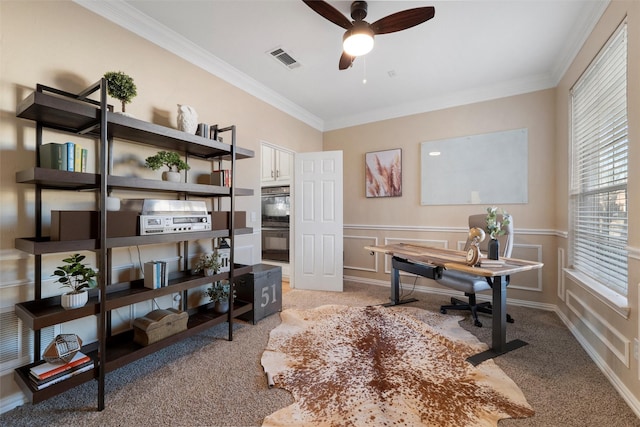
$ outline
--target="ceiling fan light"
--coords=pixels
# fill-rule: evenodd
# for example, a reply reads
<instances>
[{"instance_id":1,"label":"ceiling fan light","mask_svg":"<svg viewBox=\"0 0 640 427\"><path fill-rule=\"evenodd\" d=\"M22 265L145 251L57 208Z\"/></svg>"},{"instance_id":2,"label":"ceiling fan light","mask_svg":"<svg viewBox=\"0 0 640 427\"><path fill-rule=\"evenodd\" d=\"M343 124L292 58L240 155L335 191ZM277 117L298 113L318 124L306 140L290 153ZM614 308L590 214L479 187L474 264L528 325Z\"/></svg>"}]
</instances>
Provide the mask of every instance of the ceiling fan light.
<instances>
[{"instance_id":1,"label":"ceiling fan light","mask_svg":"<svg viewBox=\"0 0 640 427\"><path fill-rule=\"evenodd\" d=\"M374 45L373 32L368 28L362 28L358 29L354 28L346 32L343 38L343 48L345 53L355 57L364 55L371 51Z\"/></svg>"}]
</instances>

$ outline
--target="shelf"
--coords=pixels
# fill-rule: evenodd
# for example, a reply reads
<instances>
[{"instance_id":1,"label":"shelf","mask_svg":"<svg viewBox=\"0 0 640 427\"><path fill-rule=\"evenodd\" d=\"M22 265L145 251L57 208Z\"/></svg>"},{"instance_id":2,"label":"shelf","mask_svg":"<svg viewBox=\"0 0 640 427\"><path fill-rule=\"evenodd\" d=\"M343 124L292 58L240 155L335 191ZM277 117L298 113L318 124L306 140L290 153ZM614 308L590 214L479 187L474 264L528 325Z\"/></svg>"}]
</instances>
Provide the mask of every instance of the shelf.
<instances>
[{"instance_id":1,"label":"shelf","mask_svg":"<svg viewBox=\"0 0 640 427\"><path fill-rule=\"evenodd\" d=\"M223 230L203 231L197 231L181 233L174 233L144 236L113 237L107 239L107 248L125 247L152 244L171 243L194 240L221 238L229 237L229 229L221 229ZM100 249L99 240L95 239L60 241L53 241L48 237L36 238L32 237L15 239L15 248L27 253L34 255L39 255L75 251L94 251ZM236 228L234 235L252 234L253 228L245 227L247 228Z\"/></svg>"},{"instance_id":2,"label":"shelf","mask_svg":"<svg viewBox=\"0 0 640 427\"><path fill-rule=\"evenodd\" d=\"M16 172L16 183L35 184L48 189L81 190L97 190L100 184L100 174L65 171L38 167ZM231 191L229 187L190 183L176 183L151 179L110 175L107 180L108 189L142 190L162 192L177 192L192 196L208 197L229 196ZM253 189L235 188L235 194L239 196L250 196L254 194Z\"/></svg>"},{"instance_id":3,"label":"shelf","mask_svg":"<svg viewBox=\"0 0 640 427\"><path fill-rule=\"evenodd\" d=\"M184 339L202 332L214 326L227 322L228 314L215 313L210 306L202 306L189 317L186 331L181 332L147 346L141 346L133 341L133 330L108 338L105 368L105 374L153 353ZM34 404L48 399L86 382L97 378L98 366L97 343L93 343L82 348L82 352L90 356L94 361L95 366L92 370L75 375L70 378L40 390L36 389L29 379L30 368L44 362L41 361L29 364L15 369L13 377L29 400ZM235 301L233 312L234 318L253 310L252 304L244 301Z\"/></svg>"},{"instance_id":4,"label":"shelf","mask_svg":"<svg viewBox=\"0 0 640 427\"><path fill-rule=\"evenodd\" d=\"M198 275L192 275L179 272L172 274L168 286L158 289L145 288L142 280L137 280L130 283L122 283L109 285L107 289L106 310L113 310L117 308L145 301L165 295L181 292L185 290L208 284L215 280L221 280L228 279L230 273L222 273L209 277ZM46 327L100 313L100 304L96 295L96 291L92 289L89 301L85 306L71 310L65 310L60 304L60 296L55 296L38 300L23 302L15 305L16 316L22 320L26 326L33 330L39 330ZM252 272L252 266L236 264L234 268L234 276L238 277Z\"/></svg>"},{"instance_id":5,"label":"shelf","mask_svg":"<svg viewBox=\"0 0 640 427\"><path fill-rule=\"evenodd\" d=\"M225 323L228 319L228 313L223 314L215 313L211 306L202 306L189 315L187 330L171 336L147 346L141 346L133 341L133 331L128 331L110 338L107 343L107 350L105 372L109 372L155 352L174 343L202 332L218 324ZM244 301L235 301L233 312L234 318L250 311L253 309L252 304Z\"/></svg>"},{"instance_id":6,"label":"shelf","mask_svg":"<svg viewBox=\"0 0 640 427\"><path fill-rule=\"evenodd\" d=\"M112 152L112 141L140 144L152 149L177 151L188 160L195 158L214 161L230 159L231 169L236 168L236 160L254 157L254 151L236 146L236 126L219 128L220 133L230 132L229 144L140 120L115 112L104 101L107 95L106 80L102 79L77 95L38 84L36 90L18 105L15 116L36 122L36 141L42 141L44 128L95 139L100 148L95 156L105 154L96 173L74 172L36 167L16 172L16 182L35 185L37 194L43 189L71 191L94 191L101 201L96 208L103 207L108 192L115 189L143 193L172 193L171 199L211 198L212 208L221 207L220 198L230 198L230 213L212 214L213 226L227 226L223 229L137 236L134 228L123 231L112 230L108 221L120 221L109 214L100 216L100 221L89 227L91 232L76 237L95 237L89 240L55 241L42 235L41 228L37 227L36 237L15 239L15 248L33 255L95 251L99 269L111 268L111 248L180 243L186 254L190 241L215 239L253 233L252 228L231 226L245 224L243 217L226 225L225 218L234 218L236 196L253 196L253 189L208 185L208 179L204 179L205 184L186 182L175 183L153 179L108 175ZM168 286L157 289L145 288L143 279L113 284L107 284L108 275L98 275L99 288L89 290L89 302L81 308L66 310L61 306L61 295L15 304L15 313L25 326L35 331L74 320L97 321L97 342L83 346L82 351L93 358L96 366L91 372L82 373L40 390L29 380L29 369L41 361L15 369L14 378L28 398L35 404L91 380L97 379L98 411L105 408L105 374L209 328L226 322L228 326L228 339L233 340L233 319L253 310L252 302L236 300L229 314L214 313L212 303L189 308L189 289L195 295L199 289L219 280L231 279L231 271L207 277L180 271L170 273ZM185 298L184 306L189 316L186 330L147 346L135 344L133 329L112 336L111 314L114 310L182 292ZM37 276L34 283L36 296L42 292L41 268L43 260L37 255L34 260ZM233 264L233 280L252 271L253 266ZM36 196L36 213L42 217L42 199ZM40 346L34 344L34 359L40 359ZM100 230L106 231L107 236L126 236L100 238ZM89 212L88 217L93 221L98 215ZM231 238L231 256L233 260L234 242ZM86 97L101 97L102 103ZM133 212L131 219L133 225L137 213ZM196 177L186 173L185 180Z\"/></svg>"},{"instance_id":7,"label":"shelf","mask_svg":"<svg viewBox=\"0 0 640 427\"><path fill-rule=\"evenodd\" d=\"M43 361L36 362L14 369L14 379L31 403L35 404L43 401L91 380L97 377L98 366L97 351L97 344L93 343L82 347L81 351L93 359L94 363L94 369L80 373L60 382L40 390L37 390L29 378L31 367L44 363Z\"/></svg>"},{"instance_id":8,"label":"shelf","mask_svg":"<svg viewBox=\"0 0 640 427\"><path fill-rule=\"evenodd\" d=\"M113 138L124 139L138 143L164 149L175 150L202 158L223 158L229 156L231 151L230 145L163 126L154 124L113 112L107 112L108 136ZM99 138L99 110L98 106L86 102L39 91L35 91L22 101L17 108L17 117L38 121L48 127L72 133L85 133ZM255 155L252 150L236 147L236 159L251 158Z\"/></svg>"}]
</instances>

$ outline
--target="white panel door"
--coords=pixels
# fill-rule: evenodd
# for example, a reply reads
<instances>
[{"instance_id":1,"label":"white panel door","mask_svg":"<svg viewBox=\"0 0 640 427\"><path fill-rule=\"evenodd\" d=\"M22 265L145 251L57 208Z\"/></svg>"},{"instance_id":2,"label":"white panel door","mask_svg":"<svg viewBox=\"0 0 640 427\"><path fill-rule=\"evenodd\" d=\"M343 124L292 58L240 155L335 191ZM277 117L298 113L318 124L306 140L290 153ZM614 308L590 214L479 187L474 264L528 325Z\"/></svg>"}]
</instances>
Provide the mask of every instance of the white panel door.
<instances>
[{"instance_id":1,"label":"white panel door","mask_svg":"<svg viewBox=\"0 0 640 427\"><path fill-rule=\"evenodd\" d=\"M328 151L315 153L301 153L295 155L295 183L294 206L295 218L294 269L295 289L343 291L343 172L342 151Z\"/></svg>"}]
</instances>

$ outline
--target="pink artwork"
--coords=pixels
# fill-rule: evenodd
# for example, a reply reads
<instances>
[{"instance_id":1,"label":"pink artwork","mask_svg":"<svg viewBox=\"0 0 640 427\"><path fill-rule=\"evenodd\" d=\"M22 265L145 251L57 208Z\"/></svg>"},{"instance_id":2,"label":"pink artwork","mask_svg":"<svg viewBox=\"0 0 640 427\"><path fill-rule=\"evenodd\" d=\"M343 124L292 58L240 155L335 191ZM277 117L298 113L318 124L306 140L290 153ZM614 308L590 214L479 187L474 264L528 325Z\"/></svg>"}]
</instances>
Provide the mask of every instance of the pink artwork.
<instances>
[{"instance_id":1,"label":"pink artwork","mask_svg":"<svg viewBox=\"0 0 640 427\"><path fill-rule=\"evenodd\" d=\"M365 160L365 185L366 197L396 197L402 195L402 156L401 149L394 149L392 150L366 153Z\"/></svg>"}]
</instances>

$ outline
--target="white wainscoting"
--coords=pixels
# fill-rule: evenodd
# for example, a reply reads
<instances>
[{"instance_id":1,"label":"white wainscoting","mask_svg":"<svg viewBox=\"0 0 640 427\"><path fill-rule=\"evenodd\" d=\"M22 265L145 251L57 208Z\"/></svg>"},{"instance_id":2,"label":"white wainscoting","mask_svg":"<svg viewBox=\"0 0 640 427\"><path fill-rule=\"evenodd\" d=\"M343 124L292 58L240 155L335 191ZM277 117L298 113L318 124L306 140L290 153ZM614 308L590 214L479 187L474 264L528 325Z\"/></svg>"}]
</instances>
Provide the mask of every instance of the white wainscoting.
<instances>
[{"instance_id":1,"label":"white wainscoting","mask_svg":"<svg viewBox=\"0 0 640 427\"><path fill-rule=\"evenodd\" d=\"M566 290L566 305L595 336L627 367L629 367L630 359L630 349L631 341L611 325L606 319L596 312L590 309L588 305L578 296L570 290Z\"/></svg>"}]
</instances>

